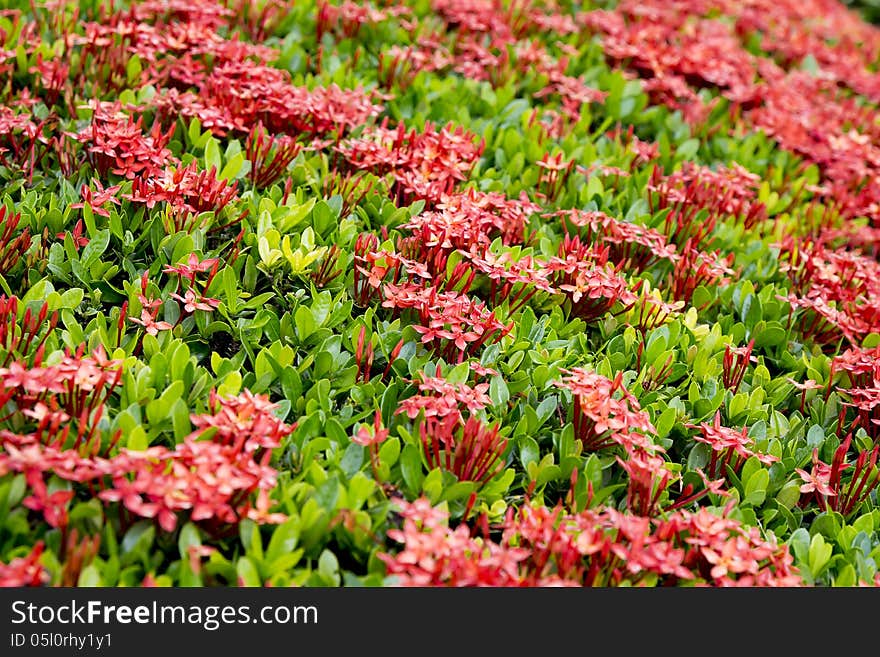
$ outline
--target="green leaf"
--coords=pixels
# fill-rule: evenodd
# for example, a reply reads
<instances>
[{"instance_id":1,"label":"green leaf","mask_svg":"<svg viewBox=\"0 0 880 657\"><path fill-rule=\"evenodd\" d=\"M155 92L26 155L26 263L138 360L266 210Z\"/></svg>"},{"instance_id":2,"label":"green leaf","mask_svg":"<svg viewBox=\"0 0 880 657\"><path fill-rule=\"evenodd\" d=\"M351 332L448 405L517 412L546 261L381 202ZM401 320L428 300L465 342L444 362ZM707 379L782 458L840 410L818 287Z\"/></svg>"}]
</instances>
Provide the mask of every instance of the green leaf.
<instances>
[{"instance_id":1,"label":"green leaf","mask_svg":"<svg viewBox=\"0 0 880 657\"><path fill-rule=\"evenodd\" d=\"M687 463L687 470L694 471L704 468L708 465L711 455L711 449L709 445L705 443L696 443L689 453Z\"/></svg>"},{"instance_id":2,"label":"green leaf","mask_svg":"<svg viewBox=\"0 0 880 657\"><path fill-rule=\"evenodd\" d=\"M755 506L761 505L766 497L767 487L769 483L769 471L762 469L753 473L745 483L745 495L743 502Z\"/></svg>"},{"instance_id":3,"label":"green leaf","mask_svg":"<svg viewBox=\"0 0 880 657\"><path fill-rule=\"evenodd\" d=\"M806 437L807 446L810 448L821 447L825 440L826 436L825 431L821 425L815 424L810 427Z\"/></svg>"},{"instance_id":4,"label":"green leaf","mask_svg":"<svg viewBox=\"0 0 880 657\"><path fill-rule=\"evenodd\" d=\"M801 482L797 481L788 481L776 495L776 500L787 509L791 509L796 505L800 498L801 494L800 490Z\"/></svg>"},{"instance_id":5,"label":"green leaf","mask_svg":"<svg viewBox=\"0 0 880 657\"><path fill-rule=\"evenodd\" d=\"M104 253L109 245L110 237L110 231L106 229L97 232L89 241L89 242L83 249L80 259L82 265L85 269L89 269Z\"/></svg>"},{"instance_id":6,"label":"green leaf","mask_svg":"<svg viewBox=\"0 0 880 657\"><path fill-rule=\"evenodd\" d=\"M523 467L524 468L528 469L530 463L537 463L540 458L540 449L536 441L529 436L524 436L519 439L520 461Z\"/></svg>"},{"instance_id":7,"label":"green leaf","mask_svg":"<svg viewBox=\"0 0 880 657\"><path fill-rule=\"evenodd\" d=\"M217 176L218 180L232 180L240 177L242 174L245 167L245 158L242 153L238 153L229 159L229 160Z\"/></svg>"},{"instance_id":8,"label":"green leaf","mask_svg":"<svg viewBox=\"0 0 880 657\"><path fill-rule=\"evenodd\" d=\"M333 585L338 586L340 582L339 567L338 561L334 553L327 549L324 549L321 554L318 561L318 571L328 583Z\"/></svg>"},{"instance_id":9,"label":"green leaf","mask_svg":"<svg viewBox=\"0 0 880 657\"><path fill-rule=\"evenodd\" d=\"M121 547L123 554L130 553L136 553L145 556L152 545L156 532L156 530L152 520L142 520L133 524L126 532L121 543Z\"/></svg>"},{"instance_id":10,"label":"green leaf","mask_svg":"<svg viewBox=\"0 0 880 657\"><path fill-rule=\"evenodd\" d=\"M145 451L149 446L149 441L143 426L139 425L131 429L127 437L126 445L129 450L138 451Z\"/></svg>"},{"instance_id":11,"label":"green leaf","mask_svg":"<svg viewBox=\"0 0 880 657\"><path fill-rule=\"evenodd\" d=\"M425 477L423 470L420 450L416 445L408 444L403 447L399 461L402 475L405 483L410 490L417 493L422 489L422 485Z\"/></svg>"},{"instance_id":12,"label":"green leaf","mask_svg":"<svg viewBox=\"0 0 880 657\"><path fill-rule=\"evenodd\" d=\"M500 375L491 377L489 389L489 396L492 401L493 407L498 408L506 408L507 405L510 398L510 394L506 383Z\"/></svg>"},{"instance_id":13,"label":"green leaf","mask_svg":"<svg viewBox=\"0 0 880 657\"><path fill-rule=\"evenodd\" d=\"M301 342L304 342L317 328L310 309L304 306L299 306L294 315L294 320L298 336Z\"/></svg>"},{"instance_id":14,"label":"green leaf","mask_svg":"<svg viewBox=\"0 0 880 657\"><path fill-rule=\"evenodd\" d=\"M852 564L848 564L842 568L834 579L833 585L836 587L852 587L857 585L857 577L855 569Z\"/></svg>"},{"instance_id":15,"label":"green leaf","mask_svg":"<svg viewBox=\"0 0 880 657\"><path fill-rule=\"evenodd\" d=\"M422 489L432 503L436 503L441 498L443 487L443 472L439 467L431 470L422 482Z\"/></svg>"},{"instance_id":16,"label":"green leaf","mask_svg":"<svg viewBox=\"0 0 880 657\"><path fill-rule=\"evenodd\" d=\"M298 516L293 516L275 528L270 539L266 552L266 559L270 562L274 562L283 555L293 552L299 542L300 520Z\"/></svg>"},{"instance_id":17,"label":"green leaf","mask_svg":"<svg viewBox=\"0 0 880 657\"><path fill-rule=\"evenodd\" d=\"M347 477L353 476L361 467L364 461L364 447L356 443L352 442L346 447L339 464L340 468Z\"/></svg>"},{"instance_id":18,"label":"green leaf","mask_svg":"<svg viewBox=\"0 0 880 657\"><path fill-rule=\"evenodd\" d=\"M817 579L820 576L827 565L833 551L833 546L830 544L826 544L824 537L820 534L816 534L812 538L810 545L808 557L808 563L812 576Z\"/></svg>"},{"instance_id":19,"label":"green leaf","mask_svg":"<svg viewBox=\"0 0 880 657\"><path fill-rule=\"evenodd\" d=\"M236 572L240 585L247 587L261 587L263 583L258 571L252 560L246 556L241 556L236 563Z\"/></svg>"},{"instance_id":20,"label":"green leaf","mask_svg":"<svg viewBox=\"0 0 880 657\"><path fill-rule=\"evenodd\" d=\"M189 548L193 546L197 547L202 545L200 533L196 525L191 522L187 522L181 529L178 539L178 545L179 553L182 559L189 559Z\"/></svg>"},{"instance_id":21,"label":"green leaf","mask_svg":"<svg viewBox=\"0 0 880 657\"><path fill-rule=\"evenodd\" d=\"M315 489L314 497L321 507L325 509L328 513L335 510L339 496L339 489L340 483L335 475L330 477Z\"/></svg>"},{"instance_id":22,"label":"green leaf","mask_svg":"<svg viewBox=\"0 0 880 657\"><path fill-rule=\"evenodd\" d=\"M94 563L84 567L80 574L77 581L77 587L99 587L104 586L104 581Z\"/></svg>"},{"instance_id":23,"label":"green leaf","mask_svg":"<svg viewBox=\"0 0 880 657\"><path fill-rule=\"evenodd\" d=\"M392 437L387 440L381 447L379 451L379 460L381 464L390 468L395 465L401 452L400 441L397 437Z\"/></svg>"},{"instance_id":24,"label":"green leaf","mask_svg":"<svg viewBox=\"0 0 880 657\"><path fill-rule=\"evenodd\" d=\"M217 139L211 136L208 140L205 146L205 159L206 169L210 169L211 167L215 167L216 171L221 171L222 165L221 152L220 154L219 143Z\"/></svg>"},{"instance_id":25,"label":"green leaf","mask_svg":"<svg viewBox=\"0 0 880 657\"><path fill-rule=\"evenodd\" d=\"M48 278L44 278L31 285L21 300L25 306L32 302L38 302L42 304L54 290L54 287Z\"/></svg>"}]
</instances>

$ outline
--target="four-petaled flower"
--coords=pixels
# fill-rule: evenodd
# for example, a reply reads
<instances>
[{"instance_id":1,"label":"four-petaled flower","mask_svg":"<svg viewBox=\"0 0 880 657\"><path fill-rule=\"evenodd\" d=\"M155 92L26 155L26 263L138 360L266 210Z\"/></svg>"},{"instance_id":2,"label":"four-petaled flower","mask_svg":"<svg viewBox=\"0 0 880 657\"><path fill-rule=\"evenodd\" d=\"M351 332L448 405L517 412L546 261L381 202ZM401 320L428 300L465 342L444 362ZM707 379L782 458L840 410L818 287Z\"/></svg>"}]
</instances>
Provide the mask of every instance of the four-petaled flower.
<instances>
[{"instance_id":1,"label":"four-petaled flower","mask_svg":"<svg viewBox=\"0 0 880 657\"><path fill-rule=\"evenodd\" d=\"M169 295L174 299L184 304L184 310L188 313L192 313L197 310L201 310L207 312L211 312L219 306L220 300L204 297L196 294L192 289L187 289L183 297L176 293Z\"/></svg>"}]
</instances>

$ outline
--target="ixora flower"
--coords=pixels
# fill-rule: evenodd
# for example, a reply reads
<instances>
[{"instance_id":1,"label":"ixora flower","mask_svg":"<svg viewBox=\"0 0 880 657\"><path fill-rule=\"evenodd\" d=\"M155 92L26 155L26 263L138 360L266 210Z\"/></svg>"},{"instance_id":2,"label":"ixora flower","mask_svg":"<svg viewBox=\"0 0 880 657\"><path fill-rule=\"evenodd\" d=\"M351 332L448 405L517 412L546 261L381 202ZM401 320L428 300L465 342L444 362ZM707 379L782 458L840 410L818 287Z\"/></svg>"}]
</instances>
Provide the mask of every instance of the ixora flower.
<instances>
[{"instance_id":1,"label":"ixora flower","mask_svg":"<svg viewBox=\"0 0 880 657\"><path fill-rule=\"evenodd\" d=\"M194 283L197 274L209 272L216 268L219 263L219 259L215 258L209 258L201 259L196 253L191 253L188 257L186 262L174 265L168 265L163 268L163 273L173 273Z\"/></svg>"},{"instance_id":2,"label":"ixora flower","mask_svg":"<svg viewBox=\"0 0 880 657\"><path fill-rule=\"evenodd\" d=\"M380 126L373 128L363 136L343 142L337 149L349 164L356 169L372 171L378 175L391 174L395 181L395 195L401 204L419 199L435 204L454 191L455 186L466 179L466 175L474 166L485 148L485 141L480 141L477 145L475 135L450 124L439 129L428 123L422 133L411 129L408 133L404 124L400 123L396 130L387 128L387 118Z\"/></svg>"},{"instance_id":3,"label":"ixora flower","mask_svg":"<svg viewBox=\"0 0 880 657\"><path fill-rule=\"evenodd\" d=\"M39 560L45 549L44 541L38 541L26 556L13 558L8 564L0 563L0 587L9 587L42 586L50 582L50 574L42 565Z\"/></svg>"},{"instance_id":4,"label":"ixora flower","mask_svg":"<svg viewBox=\"0 0 880 657\"><path fill-rule=\"evenodd\" d=\"M638 447L649 453L664 451L650 440L650 435L656 433L647 413L641 410L638 401L622 384L622 373L618 373L613 380L607 378L595 372L582 368L573 368L562 372L565 376L554 385L570 392L573 399L572 415L575 437L581 441L586 451L598 451L616 444L626 447Z\"/></svg>"},{"instance_id":5,"label":"ixora flower","mask_svg":"<svg viewBox=\"0 0 880 657\"><path fill-rule=\"evenodd\" d=\"M416 312L419 322L412 327L421 337L421 342L432 347L445 357L459 363L478 352L481 346L496 343L511 331L512 323L504 324L498 320L494 311L489 312L484 303L452 291L440 292L434 287L414 284L396 285L386 284L382 287L386 298L382 305L397 311L412 309Z\"/></svg>"},{"instance_id":6,"label":"ixora flower","mask_svg":"<svg viewBox=\"0 0 880 657\"><path fill-rule=\"evenodd\" d=\"M158 175L174 158L167 146L173 135L175 126L163 133L159 123L155 122L147 135L143 131L143 115L137 119L123 112L121 103L108 103L94 102L90 104L93 111L92 120L88 128L75 135L78 140L87 145L87 151L92 159L97 170L104 176L111 172L131 180L141 176Z\"/></svg>"},{"instance_id":7,"label":"ixora flower","mask_svg":"<svg viewBox=\"0 0 880 657\"><path fill-rule=\"evenodd\" d=\"M388 438L390 431L382 425L381 413L378 409L375 413L372 425L362 423L351 439L353 443L368 448L370 456L371 465L375 480L380 481L379 469L380 465L379 458L379 446Z\"/></svg>"},{"instance_id":8,"label":"ixora flower","mask_svg":"<svg viewBox=\"0 0 880 657\"><path fill-rule=\"evenodd\" d=\"M473 413L491 405L491 400L488 395L489 383L483 383L471 386L464 382L452 383L440 376L440 369L438 364L434 377L420 372L420 378L413 381L417 386L420 394L409 397L400 402L395 414L404 414L411 419L415 419L422 412L425 418L445 419L450 416L462 421L461 406Z\"/></svg>"},{"instance_id":9,"label":"ixora flower","mask_svg":"<svg viewBox=\"0 0 880 657\"><path fill-rule=\"evenodd\" d=\"M87 203L95 215L101 216L109 218L110 214L108 210L102 207L108 203L115 205L120 205L120 201L116 194L122 187L116 184L105 189L100 180L95 179L91 182L95 189L88 185L83 185L80 190L80 194L82 202L71 204L70 209L83 208ZM82 225L78 222L77 226L82 232ZM58 237L63 237L63 234L59 234ZM81 242L79 246L85 246ZM87 245L88 240L84 241Z\"/></svg>"},{"instance_id":10,"label":"ixora flower","mask_svg":"<svg viewBox=\"0 0 880 657\"><path fill-rule=\"evenodd\" d=\"M743 427L740 431L722 426L720 410L715 415L712 424L704 422L700 424L701 434L694 436L694 440L709 445L712 451L708 468L708 476L713 477L726 477L726 467L731 467L735 472L739 472L746 460L754 455L763 465L770 465L780 460L774 455L759 452L754 449L754 441L748 434L748 427Z\"/></svg>"},{"instance_id":11,"label":"ixora flower","mask_svg":"<svg viewBox=\"0 0 880 657\"><path fill-rule=\"evenodd\" d=\"M675 244L671 244L666 236L653 228L647 228L638 224L619 220L599 211L585 211L574 209L556 211L548 215L559 217L566 235L575 234L581 244L593 244L600 242L609 248L609 260L615 263L620 270L633 270L641 272L664 260L674 263L678 260Z\"/></svg>"},{"instance_id":12,"label":"ixora flower","mask_svg":"<svg viewBox=\"0 0 880 657\"><path fill-rule=\"evenodd\" d=\"M662 519L652 519L607 508L590 509L576 514L527 503L506 518L500 542L472 538L465 523L449 528L448 513L435 509L423 497L413 503L395 500L403 519L403 529L389 530L389 537L403 545L397 554L379 554L398 586L550 586L675 585L682 581L705 586L798 586L801 582L787 547L761 537L757 530L750 529L738 521L703 510L693 513L679 510Z\"/></svg>"},{"instance_id":13,"label":"ixora flower","mask_svg":"<svg viewBox=\"0 0 880 657\"><path fill-rule=\"evenodd\" d=\"M272 523L284 522L285 514L270 512L268 498L261 491L269 492L277 484L277 471L268 464L272 451L296 427L279 420L273 413L276 406L263 397L246 392L236 397L222 397L211 391L211 412L191 416L196 429L172 450L159 446L143 451L120 450L120 454L106 462L104 470L113 483L99 492L98 497L106 502L120 502L128 512L140 517L155 518L162 530L174 531L182 514L187 514L192 521L204 523L207 527L236 524L246 517ZM250 496L257 493L256 506L252 506Z\"/></svg>"},{"instance_id":14,"label":"ixora flower","mask_svg":"<svg viewBox=\"0 0 880 657\"><path fill-rule=\"evenodd\" d=\"M566 237L559 250L559 256L551 258L547 263L546 269L554 274L551 280L553 286L568 296L571 314L589 322L596 321L607 313L616 309L615 314L624 313L638 300L627 281L609 261L609 249L598 250L584 244L576 236L572 238Z\"/></svg>"},{"instance_id":15,"label":"ixora flower","mask_svg":"<svg viewBox=\"0 0 880 657\"><path fill-rule=\"evenodd\" d=\"M389 433L388 429L381 428L381 421L379 412L377 411L373 427L369 425L361 425L358 430L352 438L353 442L362 446L369 447L380 444L386 440Z\"/></svg>"},{"instance_id":16,"label":"ixora flower","mask_svg":"<svg viewBox=\"0 0 880 657\"><path fill-rule=\"evenodd\" d=\"M800 468L794 469L803 481L800 492L816 499L820 509L825 510L830 509L846 516L852 515L880 484L880 471L877 467L880 445L876 445L871 449L860 451L854 462L848 462L847 457L852 444L852 436L850 433L835 451L830 465L822 462L818 457L818 449L814 448L812 455L812 466L809 472ZM843 473L852 467L852 473L844 480Z\"/></svg>"},{"instance_id":17,"label":"ixora flower","mask_svg":"<svg viewBox=\"0 0 880 657\"><path fill-rule=\"evenodd\" d=\"M370 1L139 0L125 3L46 0L0 10L0 553L0 585L119 585L717 586L880 585L876 566L880 439L880 34L845 3L827 0L621 0L599 3L476 0Z\"/></svg>"},{"instance_id":18,"label":"ixora flower","mask_svg":"<svg viewBox=\"0 0 880 657\"><path fill-rule=\"evenodd\" d=\"M151 335L156 336L161 331L172 330L173 326L169 323L165 321L156 321L155 315L146 307L143 307L140 318L130 317L129 320L134 323L143 326L146 332Z\"/></svg>"},{"instance_id":19,"label":"ixora flower","mask_svg":"<svg viewBox=\"0 0 880 657\"><path fill-rule=\"evenodd\" d=\"M184 311L188 313L193 313L197 310L208 312L212 312L220 305L220 300L205 297L197 294L191 289L187 289L183 296L173 292L170 297L182 303Z\"/></svg>"}]
</instances>

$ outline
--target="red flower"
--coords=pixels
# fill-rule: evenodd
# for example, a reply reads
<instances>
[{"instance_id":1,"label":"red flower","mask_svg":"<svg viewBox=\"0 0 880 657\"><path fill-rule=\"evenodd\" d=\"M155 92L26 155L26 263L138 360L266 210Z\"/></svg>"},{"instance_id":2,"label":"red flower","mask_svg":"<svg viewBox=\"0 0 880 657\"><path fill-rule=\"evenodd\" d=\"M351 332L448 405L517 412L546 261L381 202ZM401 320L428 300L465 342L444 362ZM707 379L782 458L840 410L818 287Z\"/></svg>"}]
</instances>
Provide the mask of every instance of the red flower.
<instances>
[{"instance_id":1,"label":"red flower","mask_svg":"<svg viewBox=\"0 0 880 657\"><path fill-rule=\"evenodd\" d=\"M198 295L191 289L187 289L183 297L174 292L170 296L174 299L182 303L185 312L189 313L193 313L197 310L211 312L219 306L220 300L205 297Z\"/></svg>"},{"instance_id":2,"label":"red flower","mask_svg":"<svg viewBox=\"0 0 880 657\"><path fill-rule=\"evenodd\" d=\"M655 430L647 413L641 410L635 397L622 386L622 373L618 373L613 381L601 375L582 368L562 371L566 376L560 381L555 382L556 386L570 391L574 401L572 414L576 439L580 439L586 451L597 451L617 444L631 448L640 448L649 453L663 451L661 447L653 443L649 437Z\"/></svg>"},{"instance_id":3,"label":"red flower","mask_svg":"<svg viewBox=\"0 0 880 657\"><path fill-rule=\"evenodd\" d=\"M376 412L373 426L361 424L352 439L354 443L367 447L371 447L376 446L382 443L388 438L389 430L381 427L381 417L379 411Z\"/></svg>"},{"instance_id":4,"label":"red flower","mask_svg":"<svg viewBox=\"0 0 880 657\"><path fill-rule=\"evenodd\" d=\"M147 333L154 336L158 334L159 331L170 330L174 328L170 323L163 321L158 321L157 323L155 316L148 308L144 307L142 310L140 319L133 317L128 318L131 321L144 327Z\"/></svg>"},{"instance_id":5,"label":"red flower","mask_svg":"<svg viewBox=\"0 0 880 657\"><path fill-rule=\"evenodd\" d=\"M50 580L50 576L48 572L39 561L45 547L44 541L37 541L27 556L14 558L7 564L0 563L0 588L17 587L36 587L48 584Z\"/></svg>"},{"instance_id":6,"label":"red flower","mask_svg":"<svg viewBox=\"0 0 880 657\"><path fill-rule=\"evenodd\" d=\"M188 257L186 263L181 263L174 265L167 265L162 269L163 273L173 273L184 279L194 282L197 274L211 271L218 265L219 261L217 258L207 258L202 261L196 253L191 253Z\"/></svg>"},{"instance_id":7,"label":"red flower","mask_svg":"<svg viewBox=\"0 0 880 657\"><path fill-rule=\"evenodd\" d=\"M814 448L813 455L813 467L809 473L800 468L796 468L795 472L800 476L804 483L800 488L800 493L805 494L815 492L824 497L831 497L837 494L830 486L831 467L818 460L818 450Z\"/></svg>"},{"instance_id":8,"label":"red flower","mask_svg":"<svg viewBox=\"0 0 880 657\"><path fill-rule=\"evenodd\" d=\"M490 384L484 383L472 387L464 383L451 383L439 376L439 364L436 376L420 375L421 379L417 381L420 395L416 395L403 400L399 403L396 414L404 413L411 419L418 417L419 413L424 413L424 417L442 419L452 416L461 421L463 416L460 410L460 405L466 408L472 413L490 405L491 401L487 394Z\"/></svg>"},{"instance_id":9,"label":"red flower","mask_svg":"<svg viewBox=\"0 0 880 657\"><path fill-rule=\"evenodd\" d=\"M89 205L95 215L106 217L110 216L109 211L101 207L107 203L119 205L120 201L114 194L120 189L120 185L115 185L105 189L99 179L93 179L92 184L97 188L93 191L90 186L83 185L80 190L80 194L83 202L71 204L70 208L82 208L85 204ZM76 226L81 230L81 220ZM57 236L63 238L63 232ZM86 244L78 244L83 247Z\"/></svg>"},{"instance_id":10,"label":"red flower","mask_svg":"<svg viewBox=\"0 0 880 657\"><path fill-rule=\"evenodd\" d=\"M762 464L769 465L778 461L778 457L758 452L753 449L754 440L748 436L748 428L744 427L739 431L722 426L720 411L715 414L713 424L704 423L699 424L703 434L694 436L694 440L707 444L711 447L712 453L708 467L708 477L726 477L726 466L730 466L737 473L748 458L755 456Z\"/></svg>"}]
</instances>

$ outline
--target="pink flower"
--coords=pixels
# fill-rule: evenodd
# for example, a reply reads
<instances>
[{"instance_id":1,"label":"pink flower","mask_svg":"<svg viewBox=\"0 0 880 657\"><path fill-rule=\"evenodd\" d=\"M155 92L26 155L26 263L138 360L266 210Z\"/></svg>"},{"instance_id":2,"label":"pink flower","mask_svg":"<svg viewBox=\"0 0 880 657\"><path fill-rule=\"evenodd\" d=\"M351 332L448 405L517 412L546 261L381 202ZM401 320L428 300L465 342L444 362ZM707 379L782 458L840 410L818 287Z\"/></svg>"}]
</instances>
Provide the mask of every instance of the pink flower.
<instances>
[{"instance_id":1,"label":"pink flower","mask_svg":"<svg viewBox=\"0 0 880 657\"><path fill-rule=\"evenodd\" d=\"M174 292L170 296L184 304L184 310L188 313L192 313L196 310L211 312L216 309L220 302L219 300L196 295L192 289L187 289L183 297Z\"/></svg>"},{"instance_id":2,"label":"pink flower","mask_svg":"<svg viewBox=\"0 0 880 657\"><path fill-rule=\"evenodd\" d=\"M144 327L147 333L154 336L158 334L159 331L170 330L174 327L170 323L163 321L155 321L155 317L146 307L142 309L140 319L132 317L129 320Z\"/></svg>"},{"instance_id":3,"label":"pink flower","mask_svg":"<svg viewBox=\"0 0 880 657\"><path fill-rule=\"evenodd\" d=\"M360 445L371 448L382 443L388 438L389 430L381 426L381 413L377 410L375 414L374 422L373 426L361 424L358 430L352 438L352 441Z\"/></svg>"}]
</instances>

